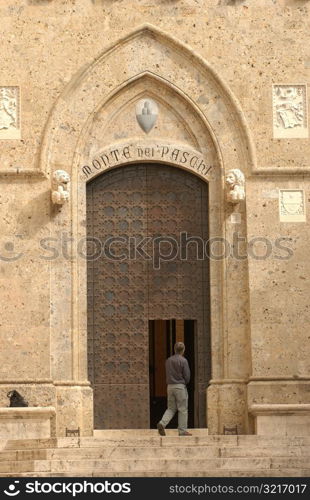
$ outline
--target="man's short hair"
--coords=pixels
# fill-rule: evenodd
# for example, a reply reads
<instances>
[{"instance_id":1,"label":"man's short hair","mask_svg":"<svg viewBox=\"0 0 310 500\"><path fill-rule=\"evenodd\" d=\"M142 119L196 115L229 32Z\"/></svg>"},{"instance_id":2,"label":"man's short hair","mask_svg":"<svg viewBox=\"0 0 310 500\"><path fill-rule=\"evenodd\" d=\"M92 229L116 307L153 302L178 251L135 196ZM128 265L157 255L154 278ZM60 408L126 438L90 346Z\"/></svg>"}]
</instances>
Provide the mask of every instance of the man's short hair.
<instances>
[{"instance_id":1,"label":"man's short hair","mask_svg":"<svg viewBox=\"0 0 310 500\"><path fill-rule=\"evenodd\" d=\"M185 352L185 347L184 343L180 342L176 342L178 343L175 343L174 350L175 354L183 354L184 350Z\"/></svg>"}]
</instances>

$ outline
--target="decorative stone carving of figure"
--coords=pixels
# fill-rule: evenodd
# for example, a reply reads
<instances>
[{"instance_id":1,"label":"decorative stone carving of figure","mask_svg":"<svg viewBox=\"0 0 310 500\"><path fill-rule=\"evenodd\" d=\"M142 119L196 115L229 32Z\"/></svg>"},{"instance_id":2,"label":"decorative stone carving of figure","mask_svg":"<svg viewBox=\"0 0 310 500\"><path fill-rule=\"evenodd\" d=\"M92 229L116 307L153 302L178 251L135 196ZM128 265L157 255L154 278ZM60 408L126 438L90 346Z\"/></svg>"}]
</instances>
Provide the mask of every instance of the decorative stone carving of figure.
<instances>
[{"instance_id":1,"label":"decorative stone carving of figure","mask_svg":"<svg viewBox=\"0 0 310 500\"><path fill-rule=\"evenodd\" d=\"M70 176L66 171L62 170L56 170L53 175L52 198L53 203L58 205L62 205L69 200L69 190Z\"/></svg>"},{"instance_id":2,"label":"decorative stone carving of figure","mask_svg":"<svg viewBox=\"0 0 310 500\"><path fill-rule=\"evenodd\" d=\"M16 104L14 96L9 90L5 88L1 88L0 91L0 129L8 129L11 127L16 127Z\"/></svg>"},{"instance_id":3,"label":"decorative stone carving of figure","mask_svg":"<svg viewBox=\"0 0 310 500\"><path fill-rule=\"evenodd\" d=\"M278 126L281 125L284 129L291 128L298 126L302 126L304 118L303 109L302 103L299 98L301 90L294 87L283 87L279 86L276 90L277 100L276 109L278 120Z\"/></svg>"},{"instance_id":4,"label":"decorative stone carving of figure","mask_svg":"<svg viewBox=\"0 0 310 500\"><path fill-rule=\"evenodd\" d=\"M226 198L228 202L235 203L239 203L240 201L245 199L245 188L244 190L245 179L244 174L238 169L232 169L227 172L226 178Z\"/></svg>"}]
</instances>

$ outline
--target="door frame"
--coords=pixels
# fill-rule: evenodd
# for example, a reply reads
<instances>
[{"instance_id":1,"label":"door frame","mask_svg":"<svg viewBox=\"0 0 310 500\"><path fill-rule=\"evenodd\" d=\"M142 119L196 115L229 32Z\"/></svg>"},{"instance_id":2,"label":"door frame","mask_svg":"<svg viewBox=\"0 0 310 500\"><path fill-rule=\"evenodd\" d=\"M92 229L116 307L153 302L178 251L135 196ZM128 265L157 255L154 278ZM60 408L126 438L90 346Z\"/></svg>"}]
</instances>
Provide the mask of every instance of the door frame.
<instances>
[{"instance_id":1,"label":"door frame","mask_svg":"<svg viewBox=\"0 0 310 500\"><path fill-rule=\"evenodd\" d=\"M208 165L210 152L214 152L214 169L200 171L182 162L182 156L176 159L166 159L162 162L187 169L210 183L210 237L223 237L233 246L234 227L229 216L236 210L242 219L238 227L239 236L246 239L246 205L244 201L236 208L227 204L224 197L225 173L232 168L242 169L246 176L257 170L254 146L240 105L224 81L209 64L182 42L151 25L143 25L116 42L91 62L86 69L76 75L64 90L51 111L44 133L38 167L49 176L59 168L67 170L71 176L71 199L69 205L54 213L50 231L53 236L65 231L77 241L85 238L85 185L87 181L82 168L90 162L93 176L100 174L92 162L100 153L115 151L120 145L120 141L107 140L103 135L100 147L94 148L93 133L101 119L109 123L135 96L141 98L141 84L147 94L165 101L180 116L180 106L184 103L182 118L195 139L197 155ZM228 260L211 262L211 298L212 378L209 390L210 400L208 428L210 433L223 433L223 424L237 423L241 432L248 432L247 385L251 371L251 349L249 320L248 261L236 262ZM85 264L79 258L52 264L50 272L50 292L53 309L50 324L50 371L60 399L80 394L76 410L87 417L81 422L82 434L92 418L89 409L89 399L84 386L90 387L87 378L87 347ZM188 144L183 144L174 136L163 139L147 139L141 130L140 138L129 136L123 144L124 148L140 143L141 148L157 148L159 141L175 150L188 150ZM123 154L117 165L108 165L107 169L143 160L138 154L128 157L128 149L122 149ZM56 409L61 429L70 424L71 413L59 404ZM119 60L131 60L125 72L119 71ZM154 161L161 161L159 155Z\"/></svg>"},{"instance_id":2,"label":"door frame","mask_svg":"<svg viewBox=\"0 0 310 500\"><path fill-rule=\"evenodd\" d=\"M148 211L153 204L157 205L150 196L153 192L153 180L159 175L163 176L161 181L155 190L162 190L166 192L174 191L174 183L178 186L177 193L179 194L186 191L191 201L192 197L197 199L195 210L199 211L199 217L196 223L191 217L188 223L188 213L184 209L180 201L175 202L178 209L181 208L181 215L177 220L176 225L180 224L180 232L184 223L188 224L188 231L194 235L199 237L205 242L208 237L209 216L208 211L208 186L190 172L178 169L162 163L158 165L150 162L148 163L144 162L131 165L132 169L126 166L119 167L113 171L110 170L94 178L87 191L87 206L91 212L87 216L87 237L93 241L93 238L101 239L105 233L101 231L102 216L104 211L100 201L104 196L105 191L117 191L119 182L121 186L121 191L125 193L125 205L127 202L127 190L134 191L138 189L136 186L136 177L143 179L146 184L143 183L141 188L146 196L145 200L151 200L146 202L144 216L145 218L143 226L146 220L151 221ZM192 324L190 329L193 334L193 341L191 341L195 372L193 373L194 377L193 396L193 407L194 423L196 427L205 427L207 410L204 398L202 394L205 390L210 378L205 376L210 373L207 367L211 364L210 331L209 317L210 305L210 263L204 254L203 262L199 259L194 259L193 263L195 267L182 273L184 280L186 280L181 282L193 293L195 293L195 283L193 283L193 274L198 281L199 295L198 308L195 307L189 297L185 299L181 296L178 297L182 305L188 308L188 314L194 318L190 320L182 315L184 311L179 302L176 308L176 302L172 301L169 308L165 311L166 316L162 318L157 317L161 308L158 302L149 301L147 307L145 307L143 319L148 321L148 325L153 319L167 321L169 316L177 329L176 321L181 320L185 327L185 321L191 321ZM113 385L128 384L126 383L140 385L137 389L142 391L141 396L144 402L144 391L145 381L139 380L128 382L123 374L119 371L115 372L117 379L110 380L110 373L105 372L105 381L102 380L103 375L102 373L101 358L99 358L99 364L96 363L99 373L99 380L96 380L96 370L93 374L93 377L89 374L92 381L92 388L98 396L98 400L105 397L102 390L110 391ZM106 419L106 426L109 428L110 423L117 420L120 427L124 426L124 417L116 418L109 413L109 417L104 411L102 416L97 415L103 411L99 409L104 407L103 402L94 401L95 419L96 429L102 428L101 425ZM88 353L91 366L96 359L94 344L98 339L94 340L95 328L91 326L89 330L89 335L92 345ZM91 276L90 282L97 290L98 282L93 267L97 263L91 259L87 266ZM93 314L97 315L98 311L97 307L107 305L104 303L93 302L91 297L90 302L91 306L90 312L91 324L95 324ZM144 406L142 406L142 411L136 415L136 419L132 425L136 424L141 427L140 415L145 420ZM169 200L167 197L167 205L163 207L164 212L163 217L164 222L169 216ZM114 194L113 199L113 214L119 206L119 196L117 201ZM107 348L117 348L119 340L114 340L111 346L108 342ZM111 302L111 307L118 303L117 296L117 289L111 288L115 294L115 304ZM182 269L183 263L181 255L178 253L177 262ZM114 406L109 405L112 408L117 407L113 389L111 397L114 401ZM99 326L105 331L105 325L109 333L109 326L103 323ZM113 326L108 321L116 321L119 319L112 320L105 318L112 330ZM126 389L126 393L132 391L132 387L125 385ZM101 282L103 295L106 289L104 282ZM99 260L99 266L104 265L105 258ZM149 270L152 276L157 276L156 271ZM104 347L101 341L97 348L101 350ZM96 205L94 200L98 199L99 193L98 209L96 209ZM101 210L99 219L96 214L97 210ZM131 317L130 308L130 303L128 303L128 313ZM128 376L132 377L132 371L128 370ZM134 235L130 232L125 234L130 237ZM149 328L148 326L147 339L149 343ZM148 295L144 301L144 307L148 300ZM150 412L150 407L148 403L146 411ZM164 235L165 233L165 222L162 229ZM94 230L100 223L100 230ZM138 406L140 403L140 398L135 402ZM204 352L208 359L206 359L201 353ZM175 279L173 270L171 278ZM149 383L148 371L147 367L147 377ZM199 325L199 335L198 336L198 323ZM146 226L149 228L149 221ZM91 296L95 293L92 291ZM177 316L173 316L176 312ZM133 394L131 399L134 399ZM151 306L154 305L155 309Z\"/></svg>"}]
</instances>

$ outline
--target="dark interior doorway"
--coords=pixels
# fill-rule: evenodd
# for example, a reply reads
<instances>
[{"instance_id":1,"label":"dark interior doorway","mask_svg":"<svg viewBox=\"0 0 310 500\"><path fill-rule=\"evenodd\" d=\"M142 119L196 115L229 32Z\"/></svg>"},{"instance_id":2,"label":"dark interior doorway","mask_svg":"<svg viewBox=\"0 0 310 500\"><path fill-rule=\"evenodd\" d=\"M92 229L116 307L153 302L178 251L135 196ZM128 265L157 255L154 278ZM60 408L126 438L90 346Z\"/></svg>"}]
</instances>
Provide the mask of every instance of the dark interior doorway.
<instances>
[{"instance_id":1,"label":"dark interior doorway","mask_svg":"<svg viewBox=\"0 0 310 500\"><path fill-rule=\"evenodd\" d=\"M184 342L186 347L185 356L188 361L191 372L191 380L187 387L189 396L188 405L188 424L189 428L193 428L198 425L197 418L195 414L195 369L196 333L195 335L196 324L196 320L180 320L173 319L169 320L153 320L149 321L149 353L150 393L150 427L155 429L157 423L161 418L166 409L167 401L165 367L165 362L167 358L174 354L174 346L176 342ZM177 413L169 424L167 428L177 428Z\"/></svg>"}]
</instances>

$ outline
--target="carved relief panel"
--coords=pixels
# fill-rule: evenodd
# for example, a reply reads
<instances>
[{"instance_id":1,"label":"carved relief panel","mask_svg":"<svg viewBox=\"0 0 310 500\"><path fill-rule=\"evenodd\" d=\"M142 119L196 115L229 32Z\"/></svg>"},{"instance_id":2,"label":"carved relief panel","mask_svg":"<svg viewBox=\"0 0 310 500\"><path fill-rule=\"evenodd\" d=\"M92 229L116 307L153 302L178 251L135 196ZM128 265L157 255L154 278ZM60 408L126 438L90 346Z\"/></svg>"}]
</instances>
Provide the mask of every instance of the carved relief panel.
<instances>
[{"instance_id":1,"label":"carved relief panel","mask_svg":"<svg viewBox=\"0 0 310 500\"><path fill-rule=\"evenodd\" d=\"M307 100L307 89L306 85L273 85L273 122L274 138L308 138L308 123Z\"/></svg>"},{"instance_id":2,"label":"carved relief panel","mask_svg":"<svg viewBox=\"0 0 310 500\"><path fill-rule=\"evenodd\" d=\"M0 86L0 139L20 139L21 135L20 118L20 89L15 86Z\"/></svg>"},{"instance_id":3,"label":"carved relief panel","mask_svg":"<svg viewBox=\"0 0 310 500\"><path fill-rule=\"evenodd\" d=\"M281 189L279 192L279 200L280 222L302 222L306 221L305 202L304 190L292 189Z\"/></svg>"}]
</instances>

